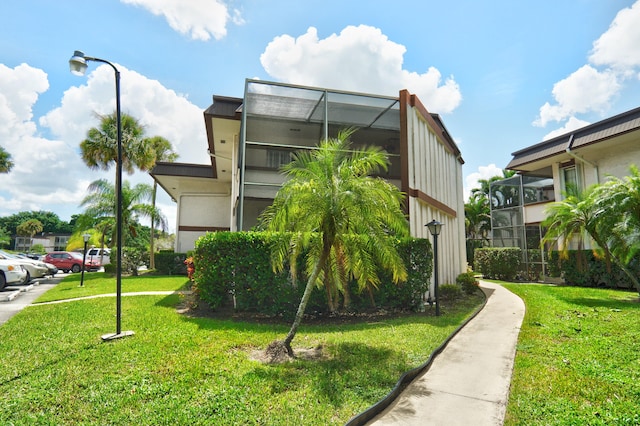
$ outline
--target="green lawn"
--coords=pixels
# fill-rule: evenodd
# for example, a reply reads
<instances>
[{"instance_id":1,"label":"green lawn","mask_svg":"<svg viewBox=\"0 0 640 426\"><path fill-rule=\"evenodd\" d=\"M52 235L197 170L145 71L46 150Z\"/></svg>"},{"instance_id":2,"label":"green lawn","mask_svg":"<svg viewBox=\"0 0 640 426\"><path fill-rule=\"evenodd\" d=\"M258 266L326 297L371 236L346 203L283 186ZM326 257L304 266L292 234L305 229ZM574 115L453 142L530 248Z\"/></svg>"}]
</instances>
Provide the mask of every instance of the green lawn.
<instances>
[{"instance_id":1,"label":"green lawn","mask_svg":"<svg viewBox=\"0 0 640 426\"><path fill-rule=\"evenodd\" d=\"M504 286L521 297L526 303L526 313L520 334L505 425L640 425L640 305L637 293L598 289L539 285L507 284Z\"/></svg>"},{"instance_id":2,"label":"green lawn","mask_svg":"<svg viewBox=\"0 0 640 426\"><path fill-rule=\"evenodd\" d=\"M100 335L115 332L115 304L113 298L89 299L51 305L29 306L0 327L0 424L127 424L252 425L341 425L385 396L403 373L421 364L481 303L481 297L455 307L442 303L442 317L423 315L349 325L311 326L303 324L293 343L296 348L323 346L327 360L298 360L282 365L270 366L251 359L252 352L285 335L289 325L264 325L207 318L189 318L175 311L182 296L173 294L166 296L123 297L122 330L134 330L134 336L106 343L101 341ZM114 279L90 274L84 288L78 288L79 275L72 275L39 301L114 292ZM182 288L186 280L182 277L139 277L123 279L123 291L174 290Z\"/></svg>"}]
</instances>

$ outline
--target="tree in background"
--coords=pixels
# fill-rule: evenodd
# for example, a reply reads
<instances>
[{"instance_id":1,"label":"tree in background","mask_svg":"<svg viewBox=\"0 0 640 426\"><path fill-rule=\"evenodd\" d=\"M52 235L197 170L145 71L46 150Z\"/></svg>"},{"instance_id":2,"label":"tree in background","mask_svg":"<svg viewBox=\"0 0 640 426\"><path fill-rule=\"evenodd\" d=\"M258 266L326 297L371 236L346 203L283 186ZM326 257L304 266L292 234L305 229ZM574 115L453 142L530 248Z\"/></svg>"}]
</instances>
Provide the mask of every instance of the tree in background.
<instances>
[{"instance_id":1,"label":"tree in background","mask_svg":"<svg viewBox=\"0 0 640 426\"><path fill-rule=\"evenodd\" d=\"M160 136L145 139L152 149L154 154L154 164L158 162L173 162L178 158L178 154L173 151L171 143L166 139ZM150 268L155 270L154 252L155 254L155 227L156 219L154 215L152 215L150 228L151 228L149 244L150 246ZM157 181L154 180L153 185L151 205L155 209L156 205Z\"/></svg>"},{"instance_id":2,"label":"tree in background","mask_svg":"<svg viewBox=\"0 0 640 426\"><path fill-rule=\"evenodd\" d=\"M138 217L149 218L154 215L162 228L166 230L166 219L158 209L146 203L151 199L152 188L150 185L141 183L131 187L128 181L123 181L122 186L122 236L123 246L127 245L128 241L136 237L137 233ZM86 206L85 215L97 219L97 223L106 224L110 221L115 221L116 211L116 197L115 186L103 179L92 182L88 189L89 194L81 201L81 206ZM115 235L110 241L115 242ZM112 234L116 231L114 226Z\"/></svg>"},{"instance_id":3,"label":"tree in background","mask_svg":"<svg viewBox=\"0 0 640 426\"><path fill-rule=\"evenodd\" d=\"M389 162L386 153L377 147L353 149L349 140L355 129L348 129L340 132L336 138L323 141L317 150L296 152L293 161L282 168L288 179L277 193L272 205L266 209L260 219L262 227L269 231L289 232L290 239L272 251L274 270L281 271L287 261L295 266L297 257L303 250L308 252L306 264L308 280L293 323L284 341L277 341L270 344L266 351L274 358L284 353L293 356L291 344L303 317L313 286L325 287L329 297L333 286L347 295L346 281L355 277L361 289L379 284L378 265L390 271L395 282L405 280L407 273L391 237L403 237L409 234L409 226L401 207L403 195L395 186L380 178L369 176L388 167Z\"/></svg>"},{"instance_id":4,"label":"tree in background","mask_svg":"<svg viewBox=\"0 0 640 426\"><path fill-rule=\"evenodd\" d=\"M31 240L35 234L43 231L43 225L39 220L35 219L30 219L18 225L17 230L16 229L18 235L25 236L30 236L30 246L31 244Z\"/></svg>"},{"instance_id":5,"label":"tree in background","mask_svg":"<svg viewBox=\"0 0 640 426\"><path fill-rule=\"evenodd\" d=\"M13 168L14 164L11 159L11 154L7 152L4 148L0 146L0 173L9 173L12 168Z\"/></svg>"},{"instance_id":6,"label":"tree in background","mask_svg":"<svg viewBox=\"0 0 640 426\"><path fill-rule=\"evenodd\" d=\"M4 227L11 235L17 234L17 227L28 220L33 219L37 220L42 223L43 229L41 232L50 233L71 234L73 230L69 222L62 221L56 213L45 211L25 211L4 217L0 217L0 226Z\"/></svg>"},{"instance_id":7,"label":"tree in background","mask_svg":"<svg viewBox=\"0 0 640 426\"><path fill-rule=\"evenodd\" d=\"M117 133L117 121L115 113L100 117L100 123L98 127L91 128L87 133L87 138L80 143L82 159L89 168L96 169L109 170L111 166L117 163L118 154ZM121 120L123 157L122 162L122 169L130 175L137 169L144 170L149 170L154 164L152 151L143 138L144 128L136 119L127 114L121 114Z\"/></svg>"}]
</instances>

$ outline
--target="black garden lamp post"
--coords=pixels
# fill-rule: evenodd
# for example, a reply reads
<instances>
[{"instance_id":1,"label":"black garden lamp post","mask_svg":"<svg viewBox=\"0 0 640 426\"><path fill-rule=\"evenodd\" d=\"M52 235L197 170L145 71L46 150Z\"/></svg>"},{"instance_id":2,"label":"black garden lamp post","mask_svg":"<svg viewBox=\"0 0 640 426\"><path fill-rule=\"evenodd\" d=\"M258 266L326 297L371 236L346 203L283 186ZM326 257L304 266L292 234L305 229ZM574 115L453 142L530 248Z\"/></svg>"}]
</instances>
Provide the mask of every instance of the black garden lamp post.
<instances>
[{"instance_id":1,"label":"black garden lamp post","mask_svg":"<svg viewBox=\"0 0 640 426\"><path fill-rule=\"evenodd\" d=\"M102 336L103 341L107 341L135 334L131 331L121 332L121 326L122 272L122 223L123 219L122 206L122 161L123 157L122 142L121 110L120 105L120 73L113 63L106 60L94 57L85 56L83 52L79 51L75 51L69 62L71 73L81 76L85 74L87 67L87 61L93 61L103 63L108 65L115 71L116 107L117 145L116 178L116 197L117 201L116 214L116 255L117 259L116 264L116 332L111 334L106 334Z\"/></svg>"},{"instance_id":2,"label":"black garden lamp post","mask_svg":"<svg viewBox=\"0 0 640 426\"><path fill-rule=\"evenodd\" d=\"M434 219L426 225L433 237L434 243L434 281L436 312L436 316L440 316L439 295L439 286L438 263L438 235L440 234L443 224Z\"/></svg>"},{"instance_id":3,"label":"black garden lamp post","mask_svg":"<svg viewBox=\"0 0 640 426\"><path fill-rule=\"evenodd\" d=\"M84 243L83 260L82 264L81 281L80 286L83 287L84 279L84 275L86 267L85 268L86 262L87 245L90 237L90 235L86 233L82 235Z\"/></svg>"}]
</instances>

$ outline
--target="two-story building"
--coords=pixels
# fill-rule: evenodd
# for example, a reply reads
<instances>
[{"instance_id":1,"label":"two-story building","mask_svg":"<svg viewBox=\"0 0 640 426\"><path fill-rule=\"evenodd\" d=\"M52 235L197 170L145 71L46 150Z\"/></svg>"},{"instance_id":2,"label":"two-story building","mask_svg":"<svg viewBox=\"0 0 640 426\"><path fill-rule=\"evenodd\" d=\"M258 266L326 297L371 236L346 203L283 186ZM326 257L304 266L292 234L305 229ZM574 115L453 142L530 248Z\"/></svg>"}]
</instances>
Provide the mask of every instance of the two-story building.
<instances>
[{"instance_id":1,"label":"two-story building","mask_svg":"<svg viewBox=\"0 0 640 426\"><path fill-rule=\"evenodd\" d=\"M383 177L394 184L406 194L405 206L412 236L432 239L425 224L435 219L444 224L439 240L440 282L454 282L457 275L466 269L466 257L461 153L438 115L429 113L417 97L402 89L397 97L381 96L253 80L246 80L243 98L213 96L213 103L204 113L210 166L179 163L158 163L150 174L177 204L176 251L181 252L193 249L195 241L206 232L250 230L255 225L260 214L273 200L285 177L278 169L290 161L292 152L314 149L320 141L335 136L339 130L350 127L359 129L351 138L355 146L374 145L382 147L389 154L391 165Z\"/></svg>"}]
</instances>

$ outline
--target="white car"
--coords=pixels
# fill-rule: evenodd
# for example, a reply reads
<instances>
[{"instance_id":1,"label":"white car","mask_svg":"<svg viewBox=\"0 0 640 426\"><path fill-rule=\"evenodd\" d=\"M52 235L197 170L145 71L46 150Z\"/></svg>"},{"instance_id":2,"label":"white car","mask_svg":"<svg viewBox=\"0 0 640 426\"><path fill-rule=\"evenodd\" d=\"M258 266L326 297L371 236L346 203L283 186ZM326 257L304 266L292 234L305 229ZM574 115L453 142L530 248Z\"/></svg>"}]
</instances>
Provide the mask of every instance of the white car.
<instances>
[{"instance_id":1,"label":"white car","mask_svg":"<svg viewBox=\"0 0 640 426\"><path fill-rule=\"evenodd\" d=\"M0 259L0 290L4 288L8 284L16 284L23 283L27 275L27 273L23 266L16 262L12 260Z\"/></svg>"},{"instance_id":2,"label":"white car","mask_svg":"<svg viewBox=\"0 0 640 426\"><path fill-rule=\"evenodd\" d=\"M0 250L0 259L8 260L19 264L23 266L27 273L24 279L23 284L29 283L32 279L41 278L45 276L50 274L49 269L44 262L8 253L4 251Z\"/></svg>"},{"instance_id":3,"label":"white car","mask_svg":"<svg viewBox=\"0 0 640 426\"><path fill-rule=\"evenodd\" d=\"M101 265L105 265L110 264L110 249L106 248L102 249L96 248L92 248L87 251L87 259L90 260L99 261Z\"/></svg>"}]
</instances>

